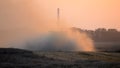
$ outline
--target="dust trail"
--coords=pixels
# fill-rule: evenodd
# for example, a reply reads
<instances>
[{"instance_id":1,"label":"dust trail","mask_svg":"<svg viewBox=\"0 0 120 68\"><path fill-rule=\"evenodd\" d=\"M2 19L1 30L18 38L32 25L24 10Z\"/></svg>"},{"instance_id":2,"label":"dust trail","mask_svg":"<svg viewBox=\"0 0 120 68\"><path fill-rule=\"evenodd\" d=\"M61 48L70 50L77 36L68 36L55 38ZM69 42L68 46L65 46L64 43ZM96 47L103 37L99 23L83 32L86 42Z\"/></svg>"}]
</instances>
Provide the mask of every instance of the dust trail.
<instances>
[{"instance_id":1,"label":"dust trail","mask_svg":"<svg viewBox=\"0 0 120 68\"><path fill-rule=\"evenodd\" d=\"M38 36L40 37L34 38L34 40L29 41L25 48L27 49L34 50L41 50L45 51L43 50L52 51L60 51L58 50L63 51L95 51L94 45L92 40L83 32L78 31L76 30L72 30L70 26L66 25L65 26L65 22L63 23L64 22L59 22L59 27L55 21L54 23L56 26L53 25L49 30L45 30L48 32L42 32L41 35Z\"/></svg>"},{"instance_id":2,"label":"dust trail","mask_svg":"<svg viewBox=\"0 0 120 68\"><path fill-rule=\"evenodd\" d=\"M21 48L33 50L64 50L62 51L67 50L88 51L95 51L94 47L93 42L87 35L87 34L80 32L72 30L71 31L71 26L68 26L71 24L66 24L65 20L61 19L60 22L59 26L55 23L57 22L56 18L48 18L50 17L49 13L45 11L42 7L42 2L41 5L37 6L34 2L34 0L21 0L15 1L17 0L3 1L4 0L0 1L0 9L1 7L0 15L1 13L0 22L0 33L1 33L0 37L0 41L1 47L10 47Z\"/></svg>"}]
</instances>

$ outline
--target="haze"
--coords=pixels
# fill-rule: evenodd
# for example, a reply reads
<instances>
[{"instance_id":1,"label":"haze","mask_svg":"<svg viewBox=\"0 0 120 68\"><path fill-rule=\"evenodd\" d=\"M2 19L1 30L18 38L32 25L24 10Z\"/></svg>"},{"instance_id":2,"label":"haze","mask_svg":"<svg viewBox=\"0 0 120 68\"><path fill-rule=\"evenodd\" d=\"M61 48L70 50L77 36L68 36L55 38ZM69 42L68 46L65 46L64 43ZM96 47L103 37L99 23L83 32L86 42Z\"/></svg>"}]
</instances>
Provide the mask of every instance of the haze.
<instances>
[{"instance_id":1,"label":"haze","mask_svg":"<svg viewBox=\"0 0 120 68\"><path fill-rule=\"evenodd\" d=\"M43 7L47 11L51 13L52 14L48 16L53 16L53 14L55 18L56 9L55 8L59 7L61 10L61 18L62 18L73 26L74 26L85 29L90 29L105 28L115 28L120 30L120 4L120 0L36 0L38 4L42 3Z\"/></svg>"},{"instance_id":2,"label":"haze","mask_svg":"<svg viewBox=\"0 0 120 68\"><path fill-rule=\"evenodd\" d=\"M50 26L54 26L55 25L51 23L56 20L56 9L59 7L61 11L60 12L60 19L69 25L76 27L78 27L84 29L94 29L103 27L106 28L115 28L120 30L120 3L119 5L120 1L118 0L0 0L0 44L3 45L9 44L9 42L14 41L16 41L16 37L18 39L23 39L23 37L26 37L37 34L43 30L42 28L43 28L47 26L46 30L50 28ZM7 41L8 43L5 42Z\"/></svg>"}]
</instances>

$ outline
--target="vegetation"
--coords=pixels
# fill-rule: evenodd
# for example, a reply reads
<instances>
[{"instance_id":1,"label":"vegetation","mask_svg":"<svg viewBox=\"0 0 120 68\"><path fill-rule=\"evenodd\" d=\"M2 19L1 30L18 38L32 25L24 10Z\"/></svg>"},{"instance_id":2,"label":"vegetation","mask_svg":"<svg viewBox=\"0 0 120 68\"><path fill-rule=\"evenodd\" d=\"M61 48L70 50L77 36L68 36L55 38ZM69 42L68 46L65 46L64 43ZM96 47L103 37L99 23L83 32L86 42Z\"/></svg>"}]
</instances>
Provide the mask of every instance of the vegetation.
<instances>
[{"instance_id":1,"label":"vegetation","mask_svg":"<svg viewBox=\"0 0 120 68\"><path fill-rule=\"evenodd\" d=\"M73 28L74 30L78 30L78 31L87 33L95 42L120 42L120 31L119 31L116 29L111 29L99 28L95 30L83 30L79 28Z\"/></svg>"},{"instance_id":2,"label":"vegetation","mask_svg":"<svg viewBox=\"0 0 120 68\"><path fill-rule=\"evenodd\" d=\"M5 48L1 48L0 51L0 68L120 68L120 54L118 53L114 53L98 52L43 52L39 51L35 52L23 50L17 49Z\"/></svg>"}]
</instances>

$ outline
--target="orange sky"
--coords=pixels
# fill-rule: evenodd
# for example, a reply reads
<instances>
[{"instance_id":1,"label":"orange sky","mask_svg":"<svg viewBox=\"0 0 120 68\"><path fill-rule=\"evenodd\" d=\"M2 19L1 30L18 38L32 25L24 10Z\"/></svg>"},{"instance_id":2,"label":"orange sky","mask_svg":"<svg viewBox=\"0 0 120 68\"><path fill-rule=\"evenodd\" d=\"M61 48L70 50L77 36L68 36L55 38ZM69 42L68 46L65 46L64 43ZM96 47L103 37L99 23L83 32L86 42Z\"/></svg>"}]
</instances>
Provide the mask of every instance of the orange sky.
<instances>
[{"instance_id":1,"label":"orange sky","mask_svg":"<svg viewBox=\"0 0 120 68\"><path fill-rule=\"evenodd\" d=\"M8 27L10 26L7 23L13 22L10 24L16 25L15 27L18 27L15 23L17 22L17 24L21 25L21 21L22 23L29 22L29 21L30 18L26 18L29 16L35 15L30 19L34 19L34 23L38 22L38 20L39 18L39 21L56 20L56 9L59 7L61 10L60 15L63 20L64 18L64 21L72 26L73 26L85 29L90 29L103 28L101 27L108 28L116 28L120 30L120 0L13 0L7 1L1 0L0 3L0 16L1 14L0 21L1 27L7 26ZM39 25L43 23L38 23ZM24 24L25 27L27 25L25 24ZM23 24L22 25L22 26L23 28ZM50 24L49 22L48 24ZM33 14L30 14L31 13Z\"/></svg>"},{"instance_id":2,"label":"orange sky","mask_svg":"<svg viewBox=\"0 0 120 68\"><path fill-rule=\"evenodd\" d=\"M48 28L52 25L55 25L50 21L52 21L56 20L57 16L56 15L57 12L56 11L58 7L61 9L60 16L61 16L61 20L64 20L64 22L71 25L72 26L78 27L84 29L90 29L103 28L101 27L108 28L116 28L120 30L120 0L0 0L0 42L1 46L4 42L5 44L5 45L12 41L16 41L16 39L22 39L28 36L35 34L40 31L43 30L45 24L47 24L48 27L45 28L50 29ZM8 43L5 42L7 41ZM61 23L63 23L62 21Z\"/></svg>"},{"instance_id":3,"label":"orange sky","mask_svg":"<svg viewBox=\"0 0 120 68\"><path fill-rule=\"evenodd\" d=\"M49 15L50 19L56 17L55 12L56 14L56 9L58 6L61 10L61 18L62 18L73 26L74 26L86 29L90 29L103 28L101 27L108 28L116 28L120 30L120 0L36 0L37 4L38 4L44 8L44 11L48 11L48 17Z\"/></svg>"}]
</instances>

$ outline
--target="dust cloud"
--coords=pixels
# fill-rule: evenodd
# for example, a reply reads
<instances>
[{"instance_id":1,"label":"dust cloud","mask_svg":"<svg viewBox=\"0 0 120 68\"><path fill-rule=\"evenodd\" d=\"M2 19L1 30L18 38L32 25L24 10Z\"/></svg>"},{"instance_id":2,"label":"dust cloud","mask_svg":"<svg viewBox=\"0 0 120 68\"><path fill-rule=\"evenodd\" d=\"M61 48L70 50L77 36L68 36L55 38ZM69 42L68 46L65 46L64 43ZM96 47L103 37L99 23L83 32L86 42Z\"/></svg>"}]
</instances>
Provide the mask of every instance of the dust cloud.
<instances>
[{"instance_id":1,"label":"dust cloud","mask_svg":"<svg viewBox=\"0 0 120 68\"><path fill-rule=\"evenodd\" d=\"M1 0L0 3L0 9L1 7L0 16L1 14L0 21L0 42L1 46L0 47L12 47L25 49L34 50L50 50L54 51L59 50L67 51L65 50L72 51L95 51L94 44L93 42L85 33L72 30L70 26L63 20L61 19L58 23L56 18L51 19L47 16L49 16L49 13L44 10L39 4L39 6L35 4L33 0L15 0L5 1Z\"/></svg>"}]
</instances>

